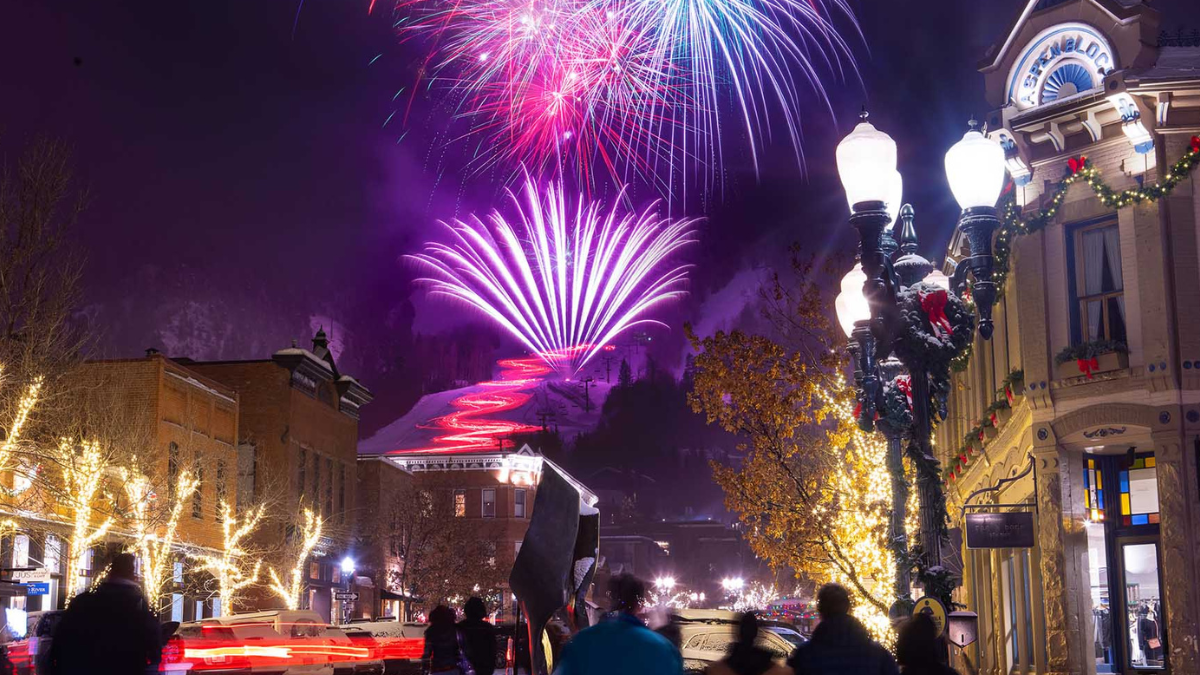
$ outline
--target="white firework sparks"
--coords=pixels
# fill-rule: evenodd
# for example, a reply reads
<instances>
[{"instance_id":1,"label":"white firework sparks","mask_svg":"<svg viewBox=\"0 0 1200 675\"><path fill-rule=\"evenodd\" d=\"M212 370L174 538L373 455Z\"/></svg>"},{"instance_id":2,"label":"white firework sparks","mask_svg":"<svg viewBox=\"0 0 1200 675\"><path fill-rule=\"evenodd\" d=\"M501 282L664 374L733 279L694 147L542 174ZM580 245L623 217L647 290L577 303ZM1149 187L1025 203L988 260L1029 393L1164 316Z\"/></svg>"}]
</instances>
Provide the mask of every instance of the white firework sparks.
<instances>
[{"instance_id":1,"label":"white firework sparks","mask_svg":"<svg viewBox=\"0 0 1200 675\"><path fill-rule=\"evenodd\" d=\"M569 200L560 184L551 184L543 197L534 181L526 176L523 199L509 191L516 217L513 221L498 212L441 223L450 235L447 242L428 242L423 253L411 256L431 273L419 281L429 284L431 294L456 298L478 308L538 355L571 354L571 358L547 360L548 365L570 377L621 332L641 324L665 325L644 315L654 307L683 295L688 266L665 264L679 249L695 241L692 219L672 219L659 216L655 203L639 212L623 209L624 192L610 205L586 201L581 195Z\"/></svg>"}]
</instances>

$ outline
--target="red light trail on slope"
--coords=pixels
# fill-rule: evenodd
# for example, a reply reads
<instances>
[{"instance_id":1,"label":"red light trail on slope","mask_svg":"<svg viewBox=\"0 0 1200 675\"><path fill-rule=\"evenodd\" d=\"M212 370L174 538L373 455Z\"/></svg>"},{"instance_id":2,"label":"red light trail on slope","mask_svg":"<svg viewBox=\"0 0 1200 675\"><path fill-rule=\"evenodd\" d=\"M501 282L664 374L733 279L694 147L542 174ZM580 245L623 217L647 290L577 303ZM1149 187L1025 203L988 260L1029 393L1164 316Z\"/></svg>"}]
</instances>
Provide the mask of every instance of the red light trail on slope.
<instances>
[{"instance_id":1,"label":"red light trail on slope","mask_svg":"<svg viewBox=\"0 0 1200 675\"><path fill-rule=\"evenodd\" d=\"M530 391L556 370L550 364L568 363L579 353L589 349L591 345L581 345L523 358L503 359L497 362L501 370L500 379L478 383L484 390L464 395L452 400L450 404L456 411L432 420L420 428L439 429L448 432L434 438L432 446L403 451L407 453L454 453L497 449L497 442L512 434L539 431L538 426L492 418L493 415L520 408L532 397Z\"/></svg>"}]
</instances>

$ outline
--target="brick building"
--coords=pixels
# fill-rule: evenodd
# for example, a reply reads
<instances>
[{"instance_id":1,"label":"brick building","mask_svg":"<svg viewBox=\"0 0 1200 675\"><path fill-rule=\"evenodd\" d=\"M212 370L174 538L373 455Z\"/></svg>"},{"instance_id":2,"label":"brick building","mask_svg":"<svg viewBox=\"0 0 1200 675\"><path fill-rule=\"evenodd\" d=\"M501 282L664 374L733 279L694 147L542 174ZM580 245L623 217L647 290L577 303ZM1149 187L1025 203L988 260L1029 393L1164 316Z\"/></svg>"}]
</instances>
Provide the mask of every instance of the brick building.
<instances>
[{"instance_id":1,"label":"brick building","mask_svg":"<svg viewBox=\"0 0 1200 675\"><path fill-rule=\"evenodd\" d=\"M369 584L356 583L354 590L360 595L353 614L368 617L400 617L405 616L407 596L391 581L401 572L403 561L390 539L391 520L388 511L389 500L392 496L409 494L414 483L413 475L381 457L368 457L358 458L356 501L358 531L355 554L359 575L369 579Z\"/></svg>"},{"instance_id":2,"label":"brick building","mask_svg":"<svg viewBox=\"0 0 1200 675\"><path fill-rule=\"evenodd\" d=\"M245 477L247 498L275 503L282 513L299 514L308 507L322 516L326 525L309 567L305 605L328 618L337 618L342 608L333 594L344 587L339 562L352 551L359 409L371 400L370 392L350 376L339 372L324 331L317 331L310 350L294 346L276 351L270 358L240 361L196 362L180 359L190 368L237 391L241 409L239 439L249 476ZM261 534L266 540L282 541L291 528L281 523L274 530ZM263 595L257 599L262 608L277 605L279 600Z\"/></svg>"},{"instance_id":3,"label":"brick building","mask_svg":"<svg viewBox=\"0 0 1200 675\"><path fill-rule=\"evenodd\" d=\"M203 574L192 572L193 563L186 553L219 551L223 543L218 505L236 493L239 410L237 392L151 350L142 358L86 362L76 375L91 402L103 407L106 429L93 428L120 446L111 461L132 463L136 457L155 494L171 495L180 472L188 469L199 481L199 489L185 505L176 532L179 553L169 591L170 603L163 617L181 621L210 616L221 611L220 602L206 587ZM5 561L13 567L42 567L52 573L48 595L11 599L11 607L31 611L61 608L66 601L65 570L68 543L66 510L50 502L40 516L22 513L19 521L35 526L5 540ZM133 540L128 523L120 517L122 508L97 503L99 513L111 513L115 519L105 538L82 558L81 589L90 585L103 561ZM122 497L122 466L111 465L105 472L106 492ZM168 507L174 501L160 498L155 503Z\"/></svg>"},{"instance_id":4,"label":"brick building","mask_svg":"<svg viewBox=\"0 0 1200 675\"><path fill-rule=\"evenodd\" d=\"M968 368L954 377L948 419L937 431L937 446L954 473L947 488L953 525L964 526L963 505L1034 514L1033 547L965 550L961 602L980 616L979 640L965 652L980 673L1061 673L1200 672L1200 503L1196 447L1200 445L1200 335L1189 318L1200 303L1200 172L1195 172L1162 198L1121 205L1102 199L1085 180L1075 181L1055 205L1053 195L1075 157L1086 156L1103 181L1116 190L1137 190L1163 180L1200 132L1200 46L1159 40L1159 15L1152 7L1136 2L1031 0L981 64L989 99L998 109L987 117L989 135L1005 146L1018 206L1028 216L1044 209L1050 216L1043 228L1012 238L1008 275L994 311L996 332L990 341L976 340ZM962 256L964 243L958 234L948 249L949 267Z\"/></svg>"},{"instance_id":5,"label":"brick building","mask_svg":"<svg viewBox=\"0 0 1200 675\"><path fill-rule=\"evenodd\" d=\"M438 454L434 453L389 454L378 456L364 455L360 461L360 472L364 477L380 472L381 462L407 473L417 488L427 488L440 499L449 499L454 516L472 522L496 545L490 556L505 582L523 542L530 521L543 464L549 460L535 453L527 445L518 450ZM578 490L584 502L594 506L598 497L555 464L556 469ZM504 592L497 608L501 619L511 618L513 609L512 594ZM405 589L380 587L398 597ZM404 560L392 558L390 564L402 568ZM383 480L403 480L395 476ZM381 479L367 477L368 482ZM359 498L372 499L364 495Z\"/></svg>"}]
</instances>

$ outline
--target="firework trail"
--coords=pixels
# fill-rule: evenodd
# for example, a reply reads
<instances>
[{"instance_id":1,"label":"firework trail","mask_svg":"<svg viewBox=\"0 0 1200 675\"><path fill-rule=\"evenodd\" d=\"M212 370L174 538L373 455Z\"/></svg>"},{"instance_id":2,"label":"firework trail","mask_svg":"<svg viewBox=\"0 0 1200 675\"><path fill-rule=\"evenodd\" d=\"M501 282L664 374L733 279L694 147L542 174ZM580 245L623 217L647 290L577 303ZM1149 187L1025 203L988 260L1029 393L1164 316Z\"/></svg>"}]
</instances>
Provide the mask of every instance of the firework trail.
<instances>
[{"instance_id":1,"label":"firework trail","mask_svg":"<svg viewBox=\"0 0 1200 675\"><path fill-rule=\"evenodd\" d=\"M442 430L446 432L434 438L431 446L408 451L418 453L438 453L494 449L499 438L502 445L504 437L519 433L538 431L540 427L498 419L489 416L519 408L532 397L528 392L553 371L544 362L553 362L563 358L555 353L535 357L499 360L500 379L478 383L482 391L457 397L449 403L456 411L434 419L423 427Z\"/></svg>"},{"instance_id":2,"label":"firework trail","mask_svg":"<svg viewBox=\"0 0 1200 675\"><path fill-rule=\"evenodd\" d=\"M799 115L807 91L829 109L820 74L828 71L842 77L854 66L848 45L835 28L838 16L855 25L846 0L396 0L397 25L403 37L424 40L428 57L420 72L427 85L444 91L453 114L468 123L463 139L480 135L483 165L522 164L537 172L574 173L590 186L600 170L622 185L637 177L664 189L700 169L709 188L718 175L725 150L734 141L747 145L756 167L759 150L778 133L788 139L798 162L802 160ZM781 130L771 129L772 118L783 125Z\"/></svg>"},{"instance_id":3,"label":"firework trail","mask_svg":"<svg viewBox=\"0 0 1200 675\"><path fill-rule=\"evenodd\" d=\"M410 256L430 273L417 281L428 285L431 294L459 299L482 311L561 374L570 377L618 334L641 323L663 324L643 315L659 304L683 296L688 265L668 266L663 263L683 246L694 242L693 219L661 219L653 205L639 212L623 209L620 195L611 207L579 197L568 201L561 184L552 184L542 197L533 178L526 176L523 202L514 191L509 193L517 218L511 221L499 212L442 223L448 234L446 241L427 243L423 253Z\"/></svg>"}]
</instances>

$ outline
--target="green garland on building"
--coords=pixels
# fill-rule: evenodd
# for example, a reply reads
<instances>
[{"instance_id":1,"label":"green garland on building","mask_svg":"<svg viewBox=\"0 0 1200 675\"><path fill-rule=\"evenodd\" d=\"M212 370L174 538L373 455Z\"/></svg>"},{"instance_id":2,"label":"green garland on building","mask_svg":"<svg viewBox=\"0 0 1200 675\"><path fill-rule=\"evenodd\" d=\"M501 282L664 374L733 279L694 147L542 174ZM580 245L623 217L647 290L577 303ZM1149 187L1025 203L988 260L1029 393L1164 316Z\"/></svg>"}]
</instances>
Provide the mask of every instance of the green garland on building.
<instances>
[{"instance_id":1,"label":"green garland on building","mask_svg":"<svg viewBox=\"0 0 1200 675\"><path fill-rule=\"evenodd\" d=\"M1126 190L1116 190L1103 181L1100 171L1084 157L1069 159L1068 174L1057 185L1048 205L1022 219L1022 210L1016 203L1015 191L1010 190L1005 196L1001 209L1001 223L995 245L993 278L999 293L1003 294L1010 265L1011 243L1016 237L1042 230L1054 220L1069 188L1077 182L1086 181L1105 206L1117 208L1156 201L1169 194L1177 184L1187 179L1200 163L1200 136L1192 136L1189 151L1173 164L1160 181L1154 184Z\"/></svg>"}]
</instances>

